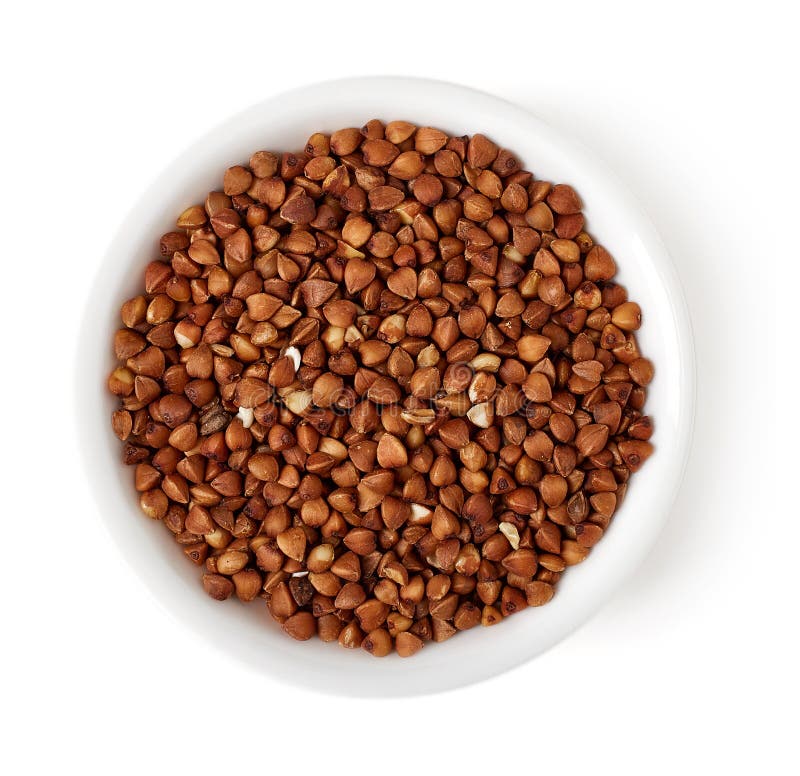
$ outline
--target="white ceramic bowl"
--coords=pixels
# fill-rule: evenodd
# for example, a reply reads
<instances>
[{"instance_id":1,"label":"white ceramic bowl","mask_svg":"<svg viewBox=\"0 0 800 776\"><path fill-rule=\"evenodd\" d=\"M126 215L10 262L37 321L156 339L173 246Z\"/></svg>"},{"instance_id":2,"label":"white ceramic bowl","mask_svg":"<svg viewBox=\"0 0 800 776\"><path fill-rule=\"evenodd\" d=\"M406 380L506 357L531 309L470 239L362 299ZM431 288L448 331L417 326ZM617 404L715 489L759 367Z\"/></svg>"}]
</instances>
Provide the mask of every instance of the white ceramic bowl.
<instances>
[{"instance_id":1,"label":"white ceramic bowl","mask_svg":"<svg viewBox=\"0 0 800 776\"><path fill-rule=\"evenodd\" d=\"M86 467L102 518L125 558L166 609L204 639L275 678L328 692L366 696L402 696L450 689L499 674L542 653L587 620L645 558L667 518L682 476L690 441L694 393L693 354L688 316L676 273L653 227L633 198L596 159L520 107L472 89L436 81L378 77L321 83L273 97L231 118L191 146L162 173L136 203L117 234L95 280L80 342L79 424ZM618 259L619 279L643 308L644 324L638 337L644 352L656 363L657 375L649 391L647 410L655 419L655 453L633 480L626 499L604 538L582 565L568 569L549 605L525 611L490 630L477 627L442 644L430 644L408 662L394 655L378 661L360 650L350 651L315 639L301 643L288 639L268 616L263 604L216 603L202 592L199 569L187 561L164 527L141 516L134 493L131 470L120 463L120 446L108 423L115 402L105 389L107 375L113 367L111 335L119 325L120 303L141 290L143 266L158 254L158 236L174 227L175 215L219 185L226 167L247 160L256 149L298 150L312 132L360 125L373 118L406 120L439 127L455 135L482 132L514 152L537 177L572 184L583 198L589 231Z\"/></svg>"}]
</instances>

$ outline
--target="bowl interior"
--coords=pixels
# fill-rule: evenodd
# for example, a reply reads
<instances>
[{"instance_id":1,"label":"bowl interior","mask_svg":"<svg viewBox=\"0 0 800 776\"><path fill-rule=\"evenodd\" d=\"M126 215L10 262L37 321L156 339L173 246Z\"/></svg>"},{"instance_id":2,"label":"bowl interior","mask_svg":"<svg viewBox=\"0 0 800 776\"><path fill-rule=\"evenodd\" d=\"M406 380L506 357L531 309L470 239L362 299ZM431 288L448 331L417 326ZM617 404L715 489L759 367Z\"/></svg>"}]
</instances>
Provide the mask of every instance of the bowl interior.
<instances>
[{"instance_id":1,"label":"bowl interior","mask_svg":"<svg viewBox=\"0 0 800 776\"><path fill-rule=\"evenodd\" d=\"M366 78L319 84L267 100L230 119L197 142L164 171L133 208L110 247L92 289L81 338L78 417L88 474L105 524L131 564L158 599L172 614L211 642L275 677L325 691L362 695L407 695L451 688L496 675L544 651L586 620L647 554L667 516L683 471L691 430L693 398L693 356L686 308L672 265L651 224L636 203L599 162L522 109L489 95L446 83L402 78ZM433 644L416 655L411 665L395 656L376 661L360 650L352 652L314 639L300 644L287 638L258 602L246 606L232 600L220 605L205 596L199 583L200 569L189 563L163 527L142 517L132 488L132 470L120 464L120 445L108 426L115 402L105 389L106 378L114 364L111 343L121 303L141 290L143 267L158 254L158 237L174 227L174 219L186 206L202 201L207 191L219 188L225 168L246 161L255 149L299 150L312 132L361 125L371 118L408 120L438 127L454 135L482 132L513 151L536 177L572 184L583 198L588 231L617 258L620 280L642 307L644 323L639 335L642 351L656 364L656 378L650 388L646 410L655 418L655 454L633 478L626 498L605 537L583 564L569 569L548 606L526 610L489 631L478 627L442 644Z\"/></svg>"}]
</instances>

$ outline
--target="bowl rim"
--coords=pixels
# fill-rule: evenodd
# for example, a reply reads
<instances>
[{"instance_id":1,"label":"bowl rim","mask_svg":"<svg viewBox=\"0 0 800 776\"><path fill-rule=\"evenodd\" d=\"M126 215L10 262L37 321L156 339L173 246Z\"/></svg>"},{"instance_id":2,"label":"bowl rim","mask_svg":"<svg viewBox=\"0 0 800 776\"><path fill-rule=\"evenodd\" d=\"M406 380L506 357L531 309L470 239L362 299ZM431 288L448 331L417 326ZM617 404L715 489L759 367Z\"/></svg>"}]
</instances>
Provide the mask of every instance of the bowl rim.
<instances>
[{"instance_id":1,"label":"bowl rim","mask_svg":"<svg viewBox=\"0 0 800 776\"><path fill-rule=\"evenodd\" d=\"M333 94L417 93L446 100L468 100L471 105L509 117L508 122L520 122L542 142L558 150L588 177L596 179L615 205L636 222L636 231L665 289L680 362L678 398L674 436L674 459L667 467L665 480L657 484L663 498L650 523L639 534L623 568L614 568L589 591L572 616L561 617L551 629L551 638L528 651L518 649L490 666L482 665L465 674L464 670L431 670L424 683L412 681L413 661L404 666L412 670L382 675L380 670L370 671L376 661L356 663L342 659L342 673L304 664L304 652L295 645L274 664L260 659L247 644L233 650L203 622L191 617L181 606L173 605L182 594L177 590L165 599L163 587L145 572L145 566L127 551L119 523L107 518L100 521L130 568L169 616L226 653L281 681L330 693L364 697L417 695L449 690L496 676L547 651L593 617L650 553L669 516L685 473L693 435L696 383L694 346L689 311L677 272L650 219L628 189L606 165L584 147L520 106L489 93L446 81L400 76L369 76L321 81L279 93L232 115L197 138L164 169L140 195L117 228L91 283L88 300L99 299L115 276L114 258L125 249L126 235L148 209L148 203L191 158L224 141L226 130L259 115L270 116L270 109L289 110L300 101L315 101L324 116L324 106ZM98 334L96 313L89 302L81 324L76 363L76 421L78 442L98 516L113 510L115 499L106 487L91 488L97 468L97 441L108 418L97 419L97 392L87 391L84 365L98 359L95 348L110 332ZM502 640L495 630L486 648L500 648ZM358 108L366 114L370 107Z\"/></svg>"}]
</instances>

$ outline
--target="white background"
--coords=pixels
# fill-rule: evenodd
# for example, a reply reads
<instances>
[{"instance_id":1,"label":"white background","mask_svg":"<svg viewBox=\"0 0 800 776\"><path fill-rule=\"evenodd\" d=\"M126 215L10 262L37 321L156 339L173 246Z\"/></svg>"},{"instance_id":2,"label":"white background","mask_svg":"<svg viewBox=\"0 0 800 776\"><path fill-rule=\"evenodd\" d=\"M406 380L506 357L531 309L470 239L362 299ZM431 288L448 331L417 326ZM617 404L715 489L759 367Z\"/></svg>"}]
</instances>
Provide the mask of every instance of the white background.
<instances>
[{"instance_id":1,"label":"white background","mask_svg":"<svg viewBox=\"0 0 800 776\"><path fill-rule=\"evenodd\" d=\"M3 324L1 369L2 595L0 769L10 773L230 773L252 768L271 773L604 773L798 772L797 560L800 518L797 502L797 379L798 155L796 23L788 16L789 3L398 2L195 3L18 4L4 14L0 42L5 118L0 126ZM542 657L490 682L442 695L387 701L345 700L302 691L255 674L202 644L167 616L128 569L100 526L75 448L72 404L75 340L88 284L120 219L143 188L184 146L230 114L278 91L322 79L365 74L409 74L453 80L514 100L588 146L613 167L648 209L678 267L692 314L698 365L697 423L693 453L670 523L646 565L588 625Z\"/></svg>"}]
</instances>

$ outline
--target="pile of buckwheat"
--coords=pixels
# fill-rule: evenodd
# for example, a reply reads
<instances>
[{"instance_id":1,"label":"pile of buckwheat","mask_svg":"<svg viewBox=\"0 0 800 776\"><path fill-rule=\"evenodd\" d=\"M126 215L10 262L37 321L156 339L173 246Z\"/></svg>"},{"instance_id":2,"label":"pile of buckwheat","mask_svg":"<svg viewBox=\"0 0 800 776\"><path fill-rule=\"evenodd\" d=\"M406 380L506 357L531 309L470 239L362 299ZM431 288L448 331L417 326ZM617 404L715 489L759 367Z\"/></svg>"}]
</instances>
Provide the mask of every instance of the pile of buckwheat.
<instances>
[{"instance_id":1,"label":"pile of buckwheat","mask_svg":"<svg viewBox=\"0 0 800 776\"><path fill-rule=\"evenodd\" d=\"M143 293L125 302L113 345L119 364L107 382L120 404L111 421L134 475L142 512L166 525L189 560L203 569L202 585L213 599L265 600L268 613L296 640L317 636L382 657L395 650L403 657L473 626L494 624L524 608L548 603L565 568L583 561L607 528L634 473L651 453L652 421L641 413L654 366L640 354L633 332L641 326L640 308L614 280L616 261L585 232L580 200L571 186L533 179L512 154L482 135L451 137L437 129L374 119L362 127L312 135L302 153L255 152L247 164L226 170L221 189L179 215L176 230L161 237L161 258L146 266Z\"/></svg>"}]
</instances>

